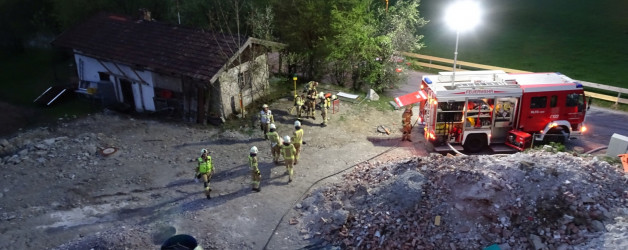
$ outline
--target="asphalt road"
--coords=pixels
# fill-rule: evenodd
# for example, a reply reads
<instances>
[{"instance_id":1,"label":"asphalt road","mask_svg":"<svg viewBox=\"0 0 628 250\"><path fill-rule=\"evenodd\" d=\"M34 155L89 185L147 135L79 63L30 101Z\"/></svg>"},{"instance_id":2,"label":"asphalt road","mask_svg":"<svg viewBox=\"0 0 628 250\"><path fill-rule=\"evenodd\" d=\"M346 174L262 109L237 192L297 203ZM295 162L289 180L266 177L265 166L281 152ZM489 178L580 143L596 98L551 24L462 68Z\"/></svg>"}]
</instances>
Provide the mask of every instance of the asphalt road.
<instances>
[{"instance_id":1,"label":"asphalt road","mask_svg":"<svg viewBox=\"0 0 628 250\"><path fill-rule=\"evenodd\" d=\"M628 136L628 113L594 106L595 104L587 112L585 123L587 127L587 131L584 135L577 138L573 138L566 143L566 147L569 149L577 148L583 152L588 152L608 145L613 134L616 133L621 135ZM423 74L422 72L410 71L406 82L397 89L388 91L386 95L395 97L417 91ZM419 110L415 110L416 115Z\"/></svg>"}]
</instances>

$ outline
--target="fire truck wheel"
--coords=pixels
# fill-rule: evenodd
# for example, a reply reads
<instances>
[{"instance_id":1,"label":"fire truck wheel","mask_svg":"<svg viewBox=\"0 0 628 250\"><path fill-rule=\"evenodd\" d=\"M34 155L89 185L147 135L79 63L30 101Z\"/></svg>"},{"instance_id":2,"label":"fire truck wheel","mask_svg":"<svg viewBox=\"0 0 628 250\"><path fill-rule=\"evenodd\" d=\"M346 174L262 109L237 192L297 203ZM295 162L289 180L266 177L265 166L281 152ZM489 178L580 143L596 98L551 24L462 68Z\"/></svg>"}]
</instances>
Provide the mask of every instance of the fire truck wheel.
<instances>
[{"instance_id":1,"label":"fire truck wheel","mask_svg":"<svg viewBox=\"0 0 628 250\"><path fill-rule=\"evenodd\" d=\"M487 144L487 139L485 134L470 134L472 135L468 135L464 144L463 147L466 152L472 153L476 153L482 150Z\"/></svg>"},{"instance_id":2,"label":"fire truck wheel","mask_svg":"<svg viewBox=\"0 0 628 250\"><path fill-rule=\"evenodd\" d=\"M569 138L569 133L566 133L563 128L558 128L556 129L552 129L548 131L544 139L546 143L552 142L565 144L566 138Z\"/></svg>"}]
</instances>

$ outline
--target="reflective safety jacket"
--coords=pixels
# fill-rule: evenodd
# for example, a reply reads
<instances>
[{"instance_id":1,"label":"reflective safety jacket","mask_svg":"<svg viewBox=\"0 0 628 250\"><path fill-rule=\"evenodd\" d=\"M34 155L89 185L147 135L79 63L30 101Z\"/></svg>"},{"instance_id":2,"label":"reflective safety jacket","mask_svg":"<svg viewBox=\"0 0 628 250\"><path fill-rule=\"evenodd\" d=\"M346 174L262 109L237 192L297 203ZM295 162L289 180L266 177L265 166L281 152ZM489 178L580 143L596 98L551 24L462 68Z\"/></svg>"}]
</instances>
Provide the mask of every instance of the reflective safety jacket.
<instances>
[{"instance_id":1,"label":"reflective safety jacket","mask_svg":"<svg viewBox=\"0 0 628 250\"><path fill-rule=\"evenodd\" d=\"M294 159L295 153L296 155L296 150L294 146L295 145L290 144L288 145L282 145L281 147L281 151L282 155L285 160L290 160Z\"/></svg>"},{"instance_id":2,"label":"reflective safety jacket","mask_svg":"<svg viewBox=\"0 0 628 250\"><path fill-rule=\"evenodd\" d=\"M276 132L268 132L267 135L271 143L271 147L274 147L280 144L281 143L280 140L279 134Z\"/></svg>"},{"instance_id":3,"label":"reflective safety jacket","mask_svg":"<svg viewBox=\"0 0 628 250\"><path fill-rule=\"evenodd\" d=\"M259 172L258 165L258 161L256 156L250 156L249 154L249 166L251 171L254 171Z\"/></svg>"},{"instance_id":4,"label":"reflective safety jacket","mask_svg":"<svg viewBox=\"0 0 628 250\"><path fill-rule=\"evenodd\" d=\"M297 106L301 106L304 105L305 101L304 103L303 97L302 99L301 97L297 95L295 99L295 103Z\"/></svg>"},{"instance_id":5,"label":"reflective safety jacket","mask_svg":"<svg viewBox=\"0 0 628 250\"><path fill-rule=\"evenodd\" d=\"M293 137L293 143L296 144L302 144L303 135L304 133L303 129L299 129L295 131L294 130Z\"/></svg>"},{"instance_id":6,"label":"reflective safety jacket","mask_svg":"<svg viewBox=\"0 0 628 250\"><path fill-rule=\"evenodd\" d=\"M207 173L212 171L213 167L212 163L211 156L207 156L207 161L204 161L202 157L199 157L198 160L198 172L202 174Z\"/></svg>"},{"instance_id":7,"label":"reflective safety jacket","mask_svg":"<svg viewBox=\"0 0 628 250\"><path fill-rule=\"evenodd\" d=\"M325 98L324 103L324 108L329 109L331 106L331 99L329 98Z\"/></svg>"}]
</instances>

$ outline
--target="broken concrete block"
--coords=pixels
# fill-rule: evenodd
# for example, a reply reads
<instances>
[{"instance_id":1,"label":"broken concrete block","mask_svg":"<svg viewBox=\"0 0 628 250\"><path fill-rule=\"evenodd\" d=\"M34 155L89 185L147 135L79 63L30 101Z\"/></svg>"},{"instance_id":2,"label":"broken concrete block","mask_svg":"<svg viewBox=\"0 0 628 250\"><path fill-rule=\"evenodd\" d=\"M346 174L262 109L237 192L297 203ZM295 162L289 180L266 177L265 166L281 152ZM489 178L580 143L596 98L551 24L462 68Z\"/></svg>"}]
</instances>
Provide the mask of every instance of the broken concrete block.
<instances>
[{"instance_id":1,"label":"broken concrete block","mask_svg":"<svg viewBox=\"0 0 628 250\"><path fill-rule=\"evenodd\" d=\"M548 249L546 245L544 244L539 236L532 234L530 234L528 238L528 239L534 250L543 250Z\"/></svg>"}]
</instances>

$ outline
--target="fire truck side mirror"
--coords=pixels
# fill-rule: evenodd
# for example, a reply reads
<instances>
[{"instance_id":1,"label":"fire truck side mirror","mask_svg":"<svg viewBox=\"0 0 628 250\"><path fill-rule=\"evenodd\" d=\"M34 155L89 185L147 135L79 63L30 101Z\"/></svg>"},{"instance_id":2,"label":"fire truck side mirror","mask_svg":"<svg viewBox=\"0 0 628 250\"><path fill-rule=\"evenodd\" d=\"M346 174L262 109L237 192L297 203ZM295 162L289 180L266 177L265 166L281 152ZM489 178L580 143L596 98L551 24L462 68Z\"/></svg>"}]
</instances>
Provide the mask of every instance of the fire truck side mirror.
<instances>
[{"instance_id":1,"label":"fire truck side mirror","mask_svg":"<svg viewBox=\"0 0 628 250\"><path fill-rule=\"evenodd\" d=\"M592 103L592 97L590 97L588 98L587 107L587 112L590 108Z\"/></svg>"}]
</instances>

